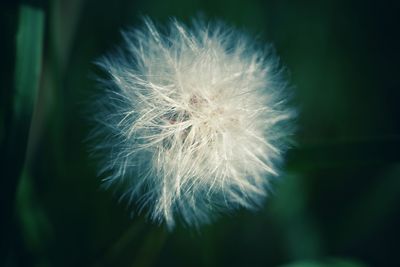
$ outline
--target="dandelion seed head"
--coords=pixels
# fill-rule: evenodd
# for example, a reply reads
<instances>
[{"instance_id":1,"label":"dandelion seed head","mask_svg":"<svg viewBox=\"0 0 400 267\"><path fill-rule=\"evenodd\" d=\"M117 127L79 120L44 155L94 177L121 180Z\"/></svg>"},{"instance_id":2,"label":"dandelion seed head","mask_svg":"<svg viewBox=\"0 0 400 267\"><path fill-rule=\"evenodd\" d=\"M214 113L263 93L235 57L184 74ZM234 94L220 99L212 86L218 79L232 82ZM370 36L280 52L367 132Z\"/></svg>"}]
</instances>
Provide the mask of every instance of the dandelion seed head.
<instances>
[{"instance_id":1,"label":"dandelion seed head","mask_svg":"<svg viewBox=\"0 0 400 267\"><path fill-rule=\"evenodd\" d=\"M198 225L209 222L216 214L242 207L252 209L260 206L266 197L271 179L278 174L277 166L287 146L287 137L290 133L290 120L295 113L286 106L286 83L282 81L277 60L268 49L260 47L244 33L221 24L196 21L190 29L175 19L162 31L146 18L143 28L123 32L124 46L117 52L101 58L98 63L108 76L100 81L107 92L98 100L96 121L100 122L93 133L103 138L95 145L95 152L105 152L100 173L104 176L106 185L118 184L122 189L122 196L146 209L151 219L158 222L165 222L169 227L173 227L177 218L190 225Z\"/></svg>"}]
</instances>

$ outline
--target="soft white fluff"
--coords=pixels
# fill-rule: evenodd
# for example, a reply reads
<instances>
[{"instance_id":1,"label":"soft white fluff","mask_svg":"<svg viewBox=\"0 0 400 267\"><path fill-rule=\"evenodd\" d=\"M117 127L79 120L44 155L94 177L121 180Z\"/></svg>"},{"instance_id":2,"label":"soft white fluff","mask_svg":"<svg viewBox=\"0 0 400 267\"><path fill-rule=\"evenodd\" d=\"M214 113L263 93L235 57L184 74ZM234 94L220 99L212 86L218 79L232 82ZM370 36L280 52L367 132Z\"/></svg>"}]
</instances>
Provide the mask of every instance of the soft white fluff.
<instances>
[{"instance_id":1,"label":"soft white fluff","mask_svg":"<svg viewBox=\"0 0 400 267\"><path fill-rule=\"evenodd\" d=\"M97 120L101 123L95 132L104 138L96 144L96 151L107 153L101 169L106 185L117 184L124 190L123 196L148 211L149 217L158 222L164 221L172 228L179 217L189 225L197 225L208 222L217 212L233 210L239 207L252 208L258 207L265 198L271 177L278 175L276 165L281 159L282 153L285 149L290 126L289 120L294 113L285 106L285 84L281 81L275 58L270 54L268 49L259 47L243 33L218 23L205 24L199 21L193 23L191 30L174 19L165 30L160 30L147 18L143 28L124 32L124 48L102 58L98 63L109 76L101 82L107 90L99 102Z\"/></svg>"}]
</instances>

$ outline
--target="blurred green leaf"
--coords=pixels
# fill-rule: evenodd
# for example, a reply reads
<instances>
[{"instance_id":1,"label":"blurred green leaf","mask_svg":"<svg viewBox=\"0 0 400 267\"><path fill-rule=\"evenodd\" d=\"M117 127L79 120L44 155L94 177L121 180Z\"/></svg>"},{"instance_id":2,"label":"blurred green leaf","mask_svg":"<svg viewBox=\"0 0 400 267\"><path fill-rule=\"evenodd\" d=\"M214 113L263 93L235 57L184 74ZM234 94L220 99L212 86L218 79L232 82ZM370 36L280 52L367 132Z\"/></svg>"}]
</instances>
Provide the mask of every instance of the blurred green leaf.
<instances>
[{"instance_id":1,"label":"blurred green leaf","mask_svg":"<svg viewBox=\"0 0 400 267\"><path fill-rule=\"evenodd\" d=\"M384 171L372 186L368 187L367 191L355 201L349 205L347 213L343 217L341 229L342 229L343 234L339 236L340 242L345 243L351 241L351 239L358 240L365 238L370 233L377 229L383 229L389 218L395 214L400 200L400 164L394 164L394 165L384 170Z\"/></svg>"},{"instance_id":2,"label":"blurred green leaf","mask_svg":"<svg viewBox=\"0 0 400 267\"><path fill-rule=\"evenodd\" d=\"M25 165L25 160L29 134L37 93L39 86L42 63L42 57L44 30L44 13L41 9L22 4L19 8L18 26L16 38L16 57L14 77L14 84L12 114L9 115L10 124L6 129L4 135L4 153L1 154L1 161L4 165L3 170L7 179L1 179L1 205L4 210L4 217L2 237L2 245L5 249L0 249L7 257L0 256L6 263L11 254L12 247L16 242L16 225L14 214L14 208L17 187L19 178Z\"/></svg>"},{"instance_id":3,"label":"blurred green leaf","mask_svg":"<svg viewBox=\"0 0 400 267\"><path fill-rule=\"evenodd\" d=\"M35 196L35 190L32 178L29 174L26 169L23 172L18 186L16 206L21 224L21 228L23 235L24 242L30 251L39 255L45 250L45 241L48 240L51 232L51 226L46 214Z\"/></svg>"},{"instance_id":4,"label":"blurred green leaf","mask_svg":"<svg viewBox=\"0 0 400 267\"><path fill-rule=\"evenodd\" d=\"M356 261L340 259L328 259L330 260L316 261L301 261L282 266L280 267L366 267L366 265Z\"/></svg>"},{"instance_id":5,"label":"blurred green leaf","mask_svg":"<svg viewBox=\"0 0 400 267\"><path fill-rule=\"evenodd\" d=\"M271 200L271 207L277 224L286 226L287 231L285 234L286 249L291 258L292 259L315 258L323 255L324 247L323 242L321 239L320 230L314 217L307 209L309 204L309 193L305 184L304 183L304 177L296 173L288 173L284 179L285 183L278 189L279 191L276 197ZM296 196L296 201L293 201L293 196Z\"/></svg>"},{"instance_id":6,"label":"blurred green leaf","mask_svg":"<svg viewBox=\"0 0 400 267\"><path fill-rule=\"evenodd\" d=\"M42 55L44 23L44 12L40 9L34 8L23 4L20 9L19 28L17 38L17 50L15 76L14 116L17 120L24 116L31 116L36 98L37 92L39 85L40 76L42 61Z\"/></svg>"}]
</instances>

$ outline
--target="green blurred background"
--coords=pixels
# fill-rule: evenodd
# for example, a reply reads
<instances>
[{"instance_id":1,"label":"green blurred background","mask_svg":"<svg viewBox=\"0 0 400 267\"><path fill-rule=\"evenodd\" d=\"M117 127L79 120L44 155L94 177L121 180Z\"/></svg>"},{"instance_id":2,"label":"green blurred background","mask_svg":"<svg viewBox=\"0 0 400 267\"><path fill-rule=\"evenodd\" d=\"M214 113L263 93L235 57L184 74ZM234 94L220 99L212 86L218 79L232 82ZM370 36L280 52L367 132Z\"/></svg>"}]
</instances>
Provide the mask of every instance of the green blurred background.
<instances>
[{"instance_id":1,"label":"green blurred background","mask_svg":"<svg viewBox=\"0 0 400 267\"><path fill-rule=\"evenodd\" d=\"M1 228L0 266L262 266L321 267L400 266L400 205L400 138L399 27L398 18L400 11L398 1L348 1L344 0L310 1L273 0L269 1L208 0L204 1L172 0L82 0L4 1L0 5L1 36L0 49L0 118L1 168L0 172ZM260 212L243 211L223 216L211 225L195 230L179 226L172 232L149 222L142 216L134 214L113 192L100 189L100 178L96 176L96 161L89 157L85 140L91 127L87 109L98 90L93 77L100 71L92 64L99 56L115 48L121 42L120 29L141 25L140 17L145 14L165 24L172 15L186 22L198 14L220 19L248 31L263 41L273 43L282 62L288 69L288 76L294 92L293 104L299 107L297 146L288 153L283 175L274 185L274 191Z\"/></svg>"}]
</instances>

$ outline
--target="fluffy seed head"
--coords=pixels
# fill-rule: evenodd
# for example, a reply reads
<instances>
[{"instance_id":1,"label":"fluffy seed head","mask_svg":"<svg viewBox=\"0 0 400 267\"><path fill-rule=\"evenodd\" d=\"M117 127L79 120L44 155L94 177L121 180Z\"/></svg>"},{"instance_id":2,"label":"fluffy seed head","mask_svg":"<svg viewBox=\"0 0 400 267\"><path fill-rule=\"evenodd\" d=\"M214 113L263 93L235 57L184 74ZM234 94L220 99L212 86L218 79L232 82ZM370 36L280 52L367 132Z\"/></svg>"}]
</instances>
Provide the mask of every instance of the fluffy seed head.
<instances>
[{"instance_id":1,"label":"fluffy seed head","mask_svg":"<svg viewBox=\"0 0 400 267\"><path fill-rule=\"evenodd\" d=\"M95 152L106 152L100 173L105 176L105 185L116 184L122 188L123 196L145 208L152 219L159 222L164 221L172 228L178 216L189 225L197 225L208 222L216 213L241 207L250 208L258 207L266 196L269 183L272 177L277 175L276 165L280 160L285 149L293 112L285 106L285 85L280 78L277 62L268 49L259 47L243 33L217 23L205 24L197 20L190 29L174 19L165 30L160 30L147 18L143 28L124 32L124 47L117 52L101 58L98 63L107 74L108 78L100 80L107 91L98 102L96 135L103 137L95 146Z\"/></svg>"}]
</instances>

